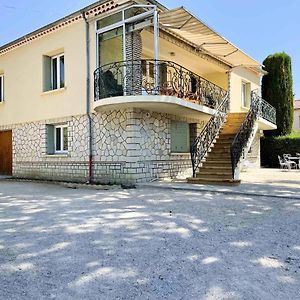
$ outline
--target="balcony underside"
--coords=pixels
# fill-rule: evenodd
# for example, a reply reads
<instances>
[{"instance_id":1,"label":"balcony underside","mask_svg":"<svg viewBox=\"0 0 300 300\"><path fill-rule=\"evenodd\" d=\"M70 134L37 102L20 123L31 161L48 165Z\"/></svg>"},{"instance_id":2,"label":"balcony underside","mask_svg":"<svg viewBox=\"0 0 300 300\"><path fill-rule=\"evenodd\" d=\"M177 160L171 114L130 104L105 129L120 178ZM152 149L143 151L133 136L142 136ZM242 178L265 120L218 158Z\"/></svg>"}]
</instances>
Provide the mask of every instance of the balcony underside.
<instances>
[{"instance_id":1,"label":"balcony underside","mask_svg":"<svg viewBox=\"0 0 300 300\"><path fill-rule=\"evenodd\" d=\"M274 124L271 122L267 120L262 117L259 117L257 121L258 123L258 128L261 130L276 130L277 128L276 124Z\"/></svg>"},{"instance_id":2,"label":"balcony underside","mask_svg":"<svg viewBox=\"0 0 300 300\"><path fill-rule=\"evenodd\" d=\"M95 111L100 111L117 109L136 108L162 113L172 114L173 115L190 118L202 120L208 120L212 115L216 113L216 110L203 105L198 104L172 96L149 95L147 96L138 95L136 96L127 96L111 97L102 99L94 102L94 107Z\"/></svg>"}]
</instances>

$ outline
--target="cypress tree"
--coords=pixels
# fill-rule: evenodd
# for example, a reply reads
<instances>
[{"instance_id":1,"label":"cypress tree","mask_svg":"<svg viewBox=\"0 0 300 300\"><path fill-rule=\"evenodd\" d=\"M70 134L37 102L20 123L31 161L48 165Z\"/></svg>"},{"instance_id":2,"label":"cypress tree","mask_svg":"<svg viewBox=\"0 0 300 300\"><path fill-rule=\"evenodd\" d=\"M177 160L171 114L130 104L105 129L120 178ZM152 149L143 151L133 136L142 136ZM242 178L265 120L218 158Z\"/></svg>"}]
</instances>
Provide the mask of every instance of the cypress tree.
<instances>
[{"instance_id":1,"label":"cypress tree","mask_svg":"<svg viewBox=\"0 0 300 300\"><path fill-rule=\"evenodd\" d=\"M277 124L277 130L267 131L266 130L265 135L279 136L283 135L290 134L292 130L293 120L293 106L294 104L292 71L291 60L290 56L283 52L284 53L276 53L267 57L263 62L264 68L268 73L268 75L265 75L262 80L262 97L273 106L276 108Z\"/></svg>"}]
</instances>

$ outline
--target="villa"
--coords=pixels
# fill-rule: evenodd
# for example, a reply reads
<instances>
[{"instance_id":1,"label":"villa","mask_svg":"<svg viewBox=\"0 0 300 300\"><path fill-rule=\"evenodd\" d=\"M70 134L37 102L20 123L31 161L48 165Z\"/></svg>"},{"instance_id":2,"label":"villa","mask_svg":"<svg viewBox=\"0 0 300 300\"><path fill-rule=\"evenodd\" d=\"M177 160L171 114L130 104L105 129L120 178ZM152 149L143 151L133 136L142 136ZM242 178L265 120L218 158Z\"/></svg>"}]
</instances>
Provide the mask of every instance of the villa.
<instances>
[{"instance_id":1,"label":"villa","mask_svg":"<svg viewBox=\"0 0 300 300\"><path fill-rule=\"evenodd\" d=\"M263 130L276 130L276 110L262 99L260 91L261 78L265 73L260 63L253 59L182 7L170 10L153 0L113 0L97 2L57 21L0 47L0 173L22 178L84 182L115 183L136 183L168 178L188 178L188 182L238 184L240 170L245 167L260 166L259 150L260 140Z\"/></svg>"}]
</instances>

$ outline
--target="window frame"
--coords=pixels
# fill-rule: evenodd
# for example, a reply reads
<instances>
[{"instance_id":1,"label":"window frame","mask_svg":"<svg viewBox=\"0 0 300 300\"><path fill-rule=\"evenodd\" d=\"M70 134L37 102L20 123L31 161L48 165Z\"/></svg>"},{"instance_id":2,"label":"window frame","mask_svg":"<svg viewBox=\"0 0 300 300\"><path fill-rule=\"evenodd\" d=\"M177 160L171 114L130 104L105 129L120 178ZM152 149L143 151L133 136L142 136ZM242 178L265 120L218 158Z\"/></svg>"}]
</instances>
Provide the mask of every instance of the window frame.
<instances>
[{"instance_id":1,"label":"window frame","mask_svg":"<svg viewBox=\"0 0 300 300\"><path fill-rule=\"evenodd\" d=\"M51 61L51 90L57 90L65 87L65 56L64 53L61 53L61 54L53 56L50 57ZM64 59L64 76L63 87L61 84L61 70L60 65L61 57L63 57ZM56 58L56 88L54 88L54 73L53 71L54 61Z\"/></svg>"},{"instance_id":2,"label":"window frame","mask_svg":"<svg viewBox=\"0 0 300 300\"><path fill-rule=\"evenodd\" d=\"M251 102L251 87L250 82L242 81L241 90L241 106L244 108L250 108ZM249 102L249 106L247 106L247 102ZM244 89L245 87L245 91Z\"/></svg>"},{"instance_id":3,"label":"window frame","mask_svg":"<svg viewBox=\"0 0 300 300\"><path fill-rule=\"evenodd\" d=\"M54 125L54 154L68 154L69 149L68 140L68 136L67 139L67 150L64 150L64 129L66 128L68 134L68 125L66 124L61 124L59 125ZM60 129L60 150L57 150L57 129Z\"/></svg>"},{"instance_id":4,"label":"window frame","mask_svg":"<svg viewBox=\"0 0 300 300\"><path fill-rule=\"evenodd\" d=\"M0 103L3 102L4 102L4 74L0 74L0 79L1 83L0 87L1 85L0 94Z\"/></svg>"}]
</instances>

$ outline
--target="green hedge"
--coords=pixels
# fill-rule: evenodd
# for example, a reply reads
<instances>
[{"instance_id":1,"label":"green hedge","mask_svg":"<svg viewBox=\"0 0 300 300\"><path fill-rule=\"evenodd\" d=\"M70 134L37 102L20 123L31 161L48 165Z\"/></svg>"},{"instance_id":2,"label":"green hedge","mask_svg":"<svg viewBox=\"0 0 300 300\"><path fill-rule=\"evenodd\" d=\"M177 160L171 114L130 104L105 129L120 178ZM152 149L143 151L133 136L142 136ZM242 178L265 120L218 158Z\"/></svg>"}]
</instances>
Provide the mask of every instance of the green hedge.
<instances>
[{"instance_id":1,"label":"green hedge","mask_svg":"<svg viewBox=\"0 0 300 300\"><path fill-rule=\"evenodd\" d=\"M261 166L275 168L279 167L278 156L279 155L282 157L283 154L291 154L293 157L296 153L300 153L300 138L280 137L272 138L274 137L263 137L261 140Z\"/></svg>"}]
</instances>

